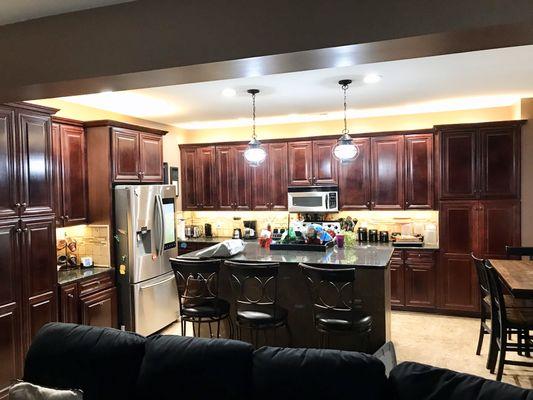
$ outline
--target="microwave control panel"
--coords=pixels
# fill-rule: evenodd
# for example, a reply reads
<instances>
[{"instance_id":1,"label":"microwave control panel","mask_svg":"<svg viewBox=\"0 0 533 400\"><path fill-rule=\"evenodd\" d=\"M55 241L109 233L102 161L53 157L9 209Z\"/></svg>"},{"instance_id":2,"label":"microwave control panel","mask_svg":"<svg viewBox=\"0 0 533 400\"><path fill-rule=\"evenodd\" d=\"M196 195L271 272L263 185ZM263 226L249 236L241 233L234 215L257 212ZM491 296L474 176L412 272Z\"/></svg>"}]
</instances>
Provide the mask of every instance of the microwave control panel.
<instances>
[{"instance_id":1,"label":"microwave control panel","mask_svg":"<svg viewBox=\"0 0 533 400\"><path fill-rule=\"evenodd\" d=\"M336 209L338 205L337 200L337 193L335 192L330 192L328 195L328 203L327 208L330 209Z\"/></svg>"}]
</instances>

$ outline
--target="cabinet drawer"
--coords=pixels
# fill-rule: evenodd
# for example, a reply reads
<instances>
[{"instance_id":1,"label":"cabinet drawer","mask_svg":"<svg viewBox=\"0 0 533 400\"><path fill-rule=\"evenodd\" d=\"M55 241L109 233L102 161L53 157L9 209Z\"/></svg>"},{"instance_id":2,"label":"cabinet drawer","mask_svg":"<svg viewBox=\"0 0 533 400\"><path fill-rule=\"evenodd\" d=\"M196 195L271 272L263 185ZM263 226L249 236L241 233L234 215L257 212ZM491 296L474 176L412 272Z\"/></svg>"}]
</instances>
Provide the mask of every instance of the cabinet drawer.
<instances>
[{"instance_id":1,"label":"cabinet drawer","mask_svg":"<svg viewBox=\"0 0 533 400\"><path fill-rule=\"evenodd\" d=\"M81 297L92 293L109 288L114 286L113 278L111 274L107 274L105 275L101 275L91 279L83 281L79 283L79 296Z\"/></svg>"},{"instance_id":2,"label":"cabinet drawer","mask_svg":"<svg viewBox=\"0 0 533 400\"><path fill-rule=\"evenodd\" d=\"M397 262L401 263L403 259L403 251L401 250L395 249L397 250L394 250L391 258L391 262Z\"/></svg>"},{"instance_id":3,"label":"cabinet drawer","mask_svg":"<svg viewBox=\"0 0 533 400\"><path fill-rule=\"evenodd\" d=\"M435 260L435 254L433 251L413 250L406 250L405 255L406 263L425 263L434 264Z\"/></svg>"}]
</instances>

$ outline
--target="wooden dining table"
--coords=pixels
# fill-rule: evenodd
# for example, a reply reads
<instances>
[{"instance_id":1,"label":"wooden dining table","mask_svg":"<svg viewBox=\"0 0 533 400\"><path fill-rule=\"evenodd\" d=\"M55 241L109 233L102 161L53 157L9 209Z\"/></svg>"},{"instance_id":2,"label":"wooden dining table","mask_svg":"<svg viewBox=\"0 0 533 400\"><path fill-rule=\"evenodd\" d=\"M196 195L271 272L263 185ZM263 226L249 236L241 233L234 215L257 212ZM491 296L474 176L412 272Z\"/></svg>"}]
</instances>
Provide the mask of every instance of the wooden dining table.
<instances>
[{"instance_id":1,"label":"wooden dining table","mask_svg":"<svg viewBox=\"0 0 533 400\"><path fill-rule=\"evenodd\" d=\"M516 298L524 298L533 299L533 261L489 259L488 261L492 267L496 270L502 281L512 295Z\"/></svg>"}]
</instances>

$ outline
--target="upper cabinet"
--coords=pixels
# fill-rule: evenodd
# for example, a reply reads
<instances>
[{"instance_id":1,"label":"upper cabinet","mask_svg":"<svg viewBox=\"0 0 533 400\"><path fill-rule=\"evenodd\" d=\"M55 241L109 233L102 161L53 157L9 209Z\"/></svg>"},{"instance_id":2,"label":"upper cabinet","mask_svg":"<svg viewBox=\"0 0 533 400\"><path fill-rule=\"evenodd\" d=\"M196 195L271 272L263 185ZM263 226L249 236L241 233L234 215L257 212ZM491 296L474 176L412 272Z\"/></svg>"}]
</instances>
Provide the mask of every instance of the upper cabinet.
<instances>
[{"instance_id":1,"label":"upper cabinet","mask_svg":"<svg viewBox=\"0 0 533 400\"><path fill-rule=\"evenodd\" d=\"M150 182L159 183L163 182L163 137L160 135L140 132L139 137L139 164L141 175L141 182Z\"/></svg>"},{"instance_id":2,"label":"upper cabinet","mask_svg":"<svg viewBox=\"0 0 533 400\"><path fill-rule=\"evenodd\" d=\"M391 136L373 137L371 141L371 161L372 165L371 178L371 188L372 198L371 203L372 209L403 209L404 207L404 148L404 139L403 135L393 135Z\"/></svg>"},{"instance_id":3,"label":"upper cabinet","mask_svg":"<svg viewBox=\"0 0 533 400\"><path fill-rule=\"evenodd\" d=\"M54 197L54 206L57 226L65 226L87 223L87 166L85 130L81 122L53 117L52 137Z\"/></svg>"},{"instance_id":4,"label":"upper cabinet","mask_svg":"<svg viewBox=\"0 0 533 400\"><path fill-rule=\"evenodd\" d=\"M288 142L289 172L289 186L321 185L322 184L335 184L338 182L337 173L337 161L333 156L333 148L336 143L336 139L327 139L323 140L303 141Z\"/></svg>"},{"instance_id":5,"label":"upper cabinet","mask_svg":"<svg viewBox=\"0 0 533 400\"><path fill-rule=\"evenodd\" d=\"M404 197L406 209L434 209L434 181L433 177L434 163L433 134L414 134L412 135L405 135L405 188Z\"/></svg>"},{"instance_id":6,"label":"upper cabinet","mask_svg":"<svg viewBox=\"0 0 533 400\"><path fill-rule=\"evenodd\" d=\"M438 133L440 144L440 198L444 200L461 199L479 199L518 198L520 194L520 136L522 121L503 122L442 126L438 127Z\"/></svg>"},{"instance_id":7,"label":"upper cabinet","mask_svg":"<svg viewBox=\"0 0 533 400\"><path fill-rule=\"evenodd\" d=\"M344 210L352 210L369 209L371 206L371 191L370 172L371 166L370 162L371 158L370 149L370 138L358 138L354 140L359 149L359 154L355 160L346 162L339 162L338 168L339 174L339 193L340 207Z\"/></svg>"},{"instance_id":8,"label":"upper cabinet","mask_svg":"<svg viewBox=\"0 0 533 400\"><path fill-rule=\"evenodd\" d=\"M16 158L15 137L15 111L11 108L0 107L0 217L16 216L18 212L17 204L19 195L15 169Z\"/></svg>"},{"instance_id":9,"label":"upper cabinet","mask_svg":"<svg viewBox=\"0 0 533 400\"><path fill-rule=\"evenodd\" d=\"M246 162L244 158L244 152L248 146L242 145L240 146L216 146L216 167L218 195L218 208L222 210L250 210L252 206L251 168Z\"/></svg>"},{"instance_id":10,"label":"upper cabinet","mask_svg":"<svg viewBox=\"0 0 533 400\"><path fill-rule=\"evenodd\" d=\"M182 186L183 200L182 205L185 210L193 210L204 209L202 210L216 209L218 204L217 197L217 190L216 155L215 146L191 147L187 147L183 146L181 150L182 180ZM220 162L225 162L225 159Z\"/></svg>"},{"instance_id":11,"label":"upper cabinet","mask_svg":"<svg viewBox=\"0 0 533 400\"><path fill-rule=\"evenodd\" d=\"M264 163L257 167L252 168L252 206L253 210L287 210L287 191L288 173L287 164L288 156L287 143L277 142L279 143L262 144L267 153L267 158Z\"/></svg>"}]
</instances>

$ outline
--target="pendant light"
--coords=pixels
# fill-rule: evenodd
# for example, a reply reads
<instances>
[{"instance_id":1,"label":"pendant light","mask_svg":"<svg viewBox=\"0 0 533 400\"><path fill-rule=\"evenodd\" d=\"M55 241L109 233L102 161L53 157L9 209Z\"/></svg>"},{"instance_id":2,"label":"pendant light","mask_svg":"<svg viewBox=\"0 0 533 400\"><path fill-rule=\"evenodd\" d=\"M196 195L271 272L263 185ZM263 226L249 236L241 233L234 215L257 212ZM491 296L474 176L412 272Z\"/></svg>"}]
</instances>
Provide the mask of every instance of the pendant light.
<instances>
[{"instance_id":1,"label":"pendant light","mask_svg":"<svg viewBox=\"0 0 533 400\"><path fill-rule=\"evenodd\" d=\"M346 162L354 160L359 154L359 149L349 134L349 130L347 128L347 109L346 94L348 87L348 85L352 83L352 80L345 79L347 80L341 80L338 82L341 86L343 91L344 97L344 128L342 131L342 136L338 140L333 150L333 153L336 158L342 162Z\"/></svg>"},{"instance_id":2,"label":"pendant light","mask_svg":"<svg viewBox=\"0 0 533 400\"><path fill-rule=\"evenodd\" d=\"M255 96L259 93L259 89L250 89L246 91L252 95L252 101L253 123L252 139L249 143L247 148L244 153L244 156L246 160L251 167L257 167L263 163L266 158L266 154L265 150L261 147L261 143L256 137L256 115Z\"/></svg>"}]
</instances>

